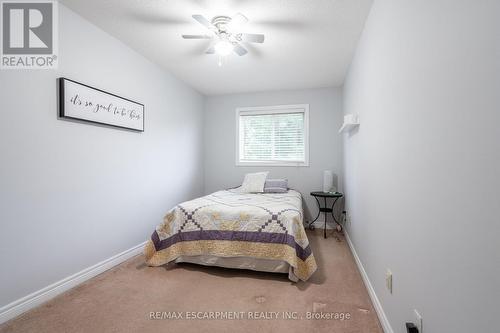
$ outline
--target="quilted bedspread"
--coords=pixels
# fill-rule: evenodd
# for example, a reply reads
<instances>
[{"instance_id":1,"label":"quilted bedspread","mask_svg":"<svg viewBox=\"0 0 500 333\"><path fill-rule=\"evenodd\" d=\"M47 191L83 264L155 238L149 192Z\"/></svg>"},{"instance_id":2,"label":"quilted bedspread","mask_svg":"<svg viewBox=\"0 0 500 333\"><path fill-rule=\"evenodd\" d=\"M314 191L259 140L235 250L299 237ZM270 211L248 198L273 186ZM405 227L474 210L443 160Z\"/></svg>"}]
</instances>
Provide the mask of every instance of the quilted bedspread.
<instances>
[{"instance_id":1,"label":"quilted bedspread","mask_svg":"<svg viewBox=\"0 0 500 333\"><path fill-rule=\"evenodd\" d=\"M159 266L170 262L181 256L212 255L222 257L248 257L286 261L293 268L293 272L299 279L306 281L315 271L317 267L303 225L302 199L299 192L290 189L287 193L242 194L236 189L215 192L209 195L179 204L166 214L162 223L157 226L145 248L146 264L153 266Z\"/></svg>"}]
</instances>

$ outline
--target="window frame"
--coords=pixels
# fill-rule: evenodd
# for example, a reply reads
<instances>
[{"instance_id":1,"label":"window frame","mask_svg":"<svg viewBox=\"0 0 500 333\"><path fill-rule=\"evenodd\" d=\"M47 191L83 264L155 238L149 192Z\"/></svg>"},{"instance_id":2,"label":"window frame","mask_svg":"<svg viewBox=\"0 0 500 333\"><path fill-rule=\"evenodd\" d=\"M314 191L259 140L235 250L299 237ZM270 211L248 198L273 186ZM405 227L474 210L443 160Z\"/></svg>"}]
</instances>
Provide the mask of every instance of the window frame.
<instances>
[{"instance_id":1,"label":"window frame","mask_svg":"<svg viewBox=\"0 0 500 333\"><path fill-rule=\"evenodd\" d=\"M235 119L236 128L235 157L235 166L276 166L305 167L309 167L309 104L294 104L292 105L278 105L270 106L248 107L240 107L236 108ZM283 114L287 114L290 113L304 113L304 161L242 161L240 158L241 145L240 138L240 115L262 115ZM297 108L298 112L291 112L289 111Z\"/></svg>"}]
</instances>

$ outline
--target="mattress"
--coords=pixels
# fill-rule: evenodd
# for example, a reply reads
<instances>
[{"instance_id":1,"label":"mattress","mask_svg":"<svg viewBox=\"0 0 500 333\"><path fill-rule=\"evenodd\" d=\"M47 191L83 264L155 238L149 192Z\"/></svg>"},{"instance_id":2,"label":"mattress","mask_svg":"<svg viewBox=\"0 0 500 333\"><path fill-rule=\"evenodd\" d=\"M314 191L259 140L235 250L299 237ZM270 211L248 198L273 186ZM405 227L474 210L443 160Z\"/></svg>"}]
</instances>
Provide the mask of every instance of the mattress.
<instances>
[{"instance_id":1,"label":"mattress","mask_svg":"<svg viewBox=\"0 0 500 333\"><path fill-rule=\"evenodd\" d=\"M222 266L227 267L246 265L256 270L265 270L267 263L285 263L289 265L290 276L305 281L313 274L317 267L303 224L302 198L299 192L291 190L285 193L262 193L256 194L240 193L238 188L216 192L203 197L181 203L169 211L153 233L145 248L146 261L148 265L157 266L177 260L194 260L189 257L196 257L203 264L217 263ZM258 260L251 264L242 264L246 257ZM218 260L212 258L224 258Z\"/></svg>"}]
</instances>

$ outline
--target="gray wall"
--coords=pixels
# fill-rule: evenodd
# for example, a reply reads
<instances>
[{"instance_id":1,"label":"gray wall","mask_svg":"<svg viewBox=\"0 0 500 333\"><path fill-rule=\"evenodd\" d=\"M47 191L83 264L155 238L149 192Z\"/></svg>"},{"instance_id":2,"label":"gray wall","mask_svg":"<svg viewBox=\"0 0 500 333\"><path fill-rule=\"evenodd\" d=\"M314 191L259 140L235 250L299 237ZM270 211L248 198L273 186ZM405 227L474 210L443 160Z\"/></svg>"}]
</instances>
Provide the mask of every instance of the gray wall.
<instances>
[{"instance_id":1,"label":"gray wall","mask_svg":"<svg viewBox=\"0 0 500 333\"><path fill-rule=\"evenodd\" d=\"M496 1L445 1L375 0L345 84L344 106L346 113L360 114L361 125L358 131L345 139L345 188L351 220L348 230L363 264L395 332L404 332L404 322L413 319L412 312L415 307L423 316L425 332L491 332L498 324L500 289L499 279L500 273L500 202L498 192L500 185L500 3ZM394 290L392 296L384 287L385 268L390 268L394 275Z\"/></svg>"},{"instance_id":2,"label":"gray wall","mask_svg":"<svg viewBox=\"0 0 500 333\"><path fill-rule=\"evenodd\" d=\"M339 178L341 173L342 143L341 137L337 132L342 123L342 101L340 89L330 88L319 89L255 93L207 97L205 107L205 193L210 193L222 189L240 185L246 172L270 171L269 177L281 178L285 177L289 179L289 186L298 190L302 193L306 202L305 210L307 215L310 210L316 215L317 209L314 200L309 196L309 192L316 190L322 190L323 178L323 170L332 170ZM237 107L280 105L287 104L309 104L310 142L310 160L309 167L249 167L235 166L235 154L236 136L235 119Z\"/></svg>"},{"instance_id":3,"label":"gray wall","mask_svg":"<svg viewBox=\"0 0 500 333\"><path fill-rule=\"evenodd\" d=\"M200 167L202 163L203 97L114 38L95 27L60 4L59 26L60 56L59 70L0 71L0 174L0 267L0 307L8 303L141 243L147 239L165 212L178 202L198 196L202 193L203 177ZM65 76L143 103L146 107L145 132L140 133L57 120L56 78L60 76Z\"/></svg>"}]
</instances>

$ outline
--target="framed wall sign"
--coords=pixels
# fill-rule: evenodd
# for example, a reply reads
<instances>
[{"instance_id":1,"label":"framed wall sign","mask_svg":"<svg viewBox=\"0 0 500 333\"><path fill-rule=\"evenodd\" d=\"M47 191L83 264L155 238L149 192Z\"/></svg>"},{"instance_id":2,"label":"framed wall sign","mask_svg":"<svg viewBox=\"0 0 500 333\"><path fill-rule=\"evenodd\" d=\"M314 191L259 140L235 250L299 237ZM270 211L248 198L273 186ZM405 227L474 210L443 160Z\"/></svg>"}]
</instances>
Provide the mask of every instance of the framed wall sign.
<instances>
[{"instance_id":1,"label":"framed wall sign","mask_svg":"<svg viewBox=\"0 0 500 333\"><path fill-rule=\"evenodd\" d=\"M144 130L144 105L133 101L81 83L65 78L59 78L59 117L64 118L75 119L80 120L143 132Z\"/></svg>"}]
</instances>

